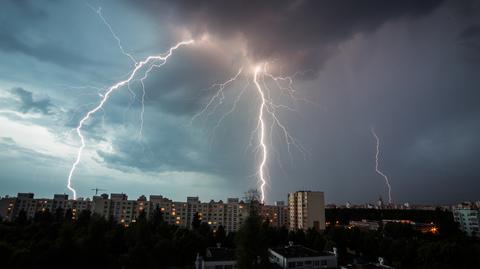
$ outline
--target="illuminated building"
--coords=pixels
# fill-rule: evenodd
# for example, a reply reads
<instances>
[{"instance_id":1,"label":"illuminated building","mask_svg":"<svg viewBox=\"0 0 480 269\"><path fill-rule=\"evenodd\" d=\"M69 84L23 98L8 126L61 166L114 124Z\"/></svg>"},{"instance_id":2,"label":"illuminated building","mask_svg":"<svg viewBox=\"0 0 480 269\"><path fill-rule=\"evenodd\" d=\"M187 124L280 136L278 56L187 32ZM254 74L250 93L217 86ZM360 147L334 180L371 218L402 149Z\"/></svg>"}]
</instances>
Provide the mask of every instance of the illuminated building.
<instances>
[{"instance_id":1,"label":"illuminated building","mask_svg":"<svg viewBox=\"0 0 480 269\"><path fill-rule=\"evenodd\" d=\"M71 209L72 219L76 220L81 213L87 210L92 213L122 224L126 226L137 221L143 212L146 218L150 218L157 214L161 214L163 220L168 224L190 229L197 213L199 222L208 224L215 233L222 225L226 233L238 230L248 215L249 205L237 198L228 198L226 203L221 200L217 201L201 202L198 197L188 197L186 202L173 201L160 195L150 195L148 200L144 195L135 200L129 200L126 194L102 194L98 196L93 196L93 200L80 198L69 200L67 194L55 194L53 199L34 199L34 193L19 193L17 197L7 197L0 199L0 216L7 221L11 221L18 217L19 211L24 210L28 219L33 218L36 212L47 211L57 215L59 208L62 215ZM281 203L274 205L260 205L259 212L263 218L269 220L273 227L288 226L288 207Z\"/></svg>"},{"instance_id":2,"label":"illuminated building","mask_svg":"<svg viewBox=\"0 0 480 269\"><path fill-rule=\"evenodd\" d=\"M475 236L480 237L480 210L475 203L469 203L465 202L460 204L453 208L453 214L455 222L459 223L459 228L469 236Z\"/></svg>"},{"instance_id":3,"label":"illuminated building","mask_svg":"<svg viewBox=\"0 0 480 269\"><path fill-rule=\"evenodd\" d=\"M325 201L323 192L315 191L296 191L288 194L288 203L290 218L289 222L290 226L290 230L294 230L301 229L306 230L309 228L314 228L318 230L325 230Z\"/></svg>"}]
</instances>

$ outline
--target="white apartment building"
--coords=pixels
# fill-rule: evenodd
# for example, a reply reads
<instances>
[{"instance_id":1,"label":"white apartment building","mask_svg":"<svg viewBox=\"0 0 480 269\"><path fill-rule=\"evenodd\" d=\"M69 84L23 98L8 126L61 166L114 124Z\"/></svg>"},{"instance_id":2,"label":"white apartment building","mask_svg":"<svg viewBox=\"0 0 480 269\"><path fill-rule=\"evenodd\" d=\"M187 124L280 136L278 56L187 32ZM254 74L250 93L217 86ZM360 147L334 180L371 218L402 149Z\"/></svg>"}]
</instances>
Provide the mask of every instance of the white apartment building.
<instances>
[{"instance_id":1,"label":"white apartment building","mask_svg":"<svg viewBox=\"0 0 480 269\"><path fill-rule=\"evenodd\" d=\"M237 198L228 198L226 203L219 201L201 202L198 197L187 197L187 202L176 202L159 195L151 195L148 200L144 195L135 200L129 200L127 195L122 193L118 194L102 194L98 196L93 196L93 200L80 198L76 200L69 200L67 194L55 194L53 199L34 199L34 193L19 193L17 197L7 197L0 199L0 215L4 220L11 221L18 217L19 211L24 210L28 218L33 218L36 212L49 210L54 215L58 209L62 209L63 214L70 209L72 214L72 219L77 219L80 212L87 210L91 212L127 226L136 221L143 211L148 219L153 216L157 209L161 214L164 221L171 225L175 225L185 228L192 228L192 223L197 213L200 221L209 225L215 231L222 225L227 233L238 230L248 215L248 205ZM281 203L275 205L261 205L260 213L264 218L269 220L272 226L278 227L283 226L288 227L288 207Z\"/></svg>"},{"instance_id":2,"label":"white apartment building","mask_svg":"<svg viewBox=\"0 0 480 269\"><path fill-rule=\"evenodd\" d=\"M480 237L480 210L478 206L474 203L469 203L465 202L467 203L462 203L452 209L455 222L459 223L459 228L467 234L467 235Z\"/></svg>"},{"instance_id":3,"label":"white apartment building","mask_svg":"<svg viewBox=\"0 0 480 269\"><path fill-rule=\"evenodd\" d=\"M287 269L288 268L303 268L307 269L314 268L337 268L337 257L335 253L327 252L319 252L305 247L300 245L293 245L293 242L290 242L289 246L282 247L276 248L271 248L268 250L269 254L269 259L271 263L275 263L278 267Z\"/></svg>"},{"instance_id":4,"label":"white apartment building","mask_svg":"<svg viewBox=\"0 0 480 269\"><path fill-rule=\"evenodd\" d=\"M323 192L315 191L296 191L288 194L289 221L290 229L292 230L301 229L305 230L309 228L314 228L318 230L325 230L325 200Z\"/></svg>"},{"instance_id":5,"label":"white apartment building","mask_svg":"<svg viewBox=\"0 0 480 269\"><path fill-rule=\"evenodd\" d=\"M246 204L237 198L228 198L227 203L220 201L201 202L198 197L187 197L187 202L176 202L159 195L150 195L148 202L145 196L141 196L136 200L128 200L126 194L111 194L110 200L105 193L100 196L94 196L92 206L92 212L108 218L109 217L118 222L128 225L136 221L141 211L145 212L147 218L153 216L156 210L160 211L165 222L185 228L192 228L192 223L197 212L200 221L209 224L212 229L216 230L222 225L226 232L237 231L248 214Z\"/></svg>"}]
</instances>

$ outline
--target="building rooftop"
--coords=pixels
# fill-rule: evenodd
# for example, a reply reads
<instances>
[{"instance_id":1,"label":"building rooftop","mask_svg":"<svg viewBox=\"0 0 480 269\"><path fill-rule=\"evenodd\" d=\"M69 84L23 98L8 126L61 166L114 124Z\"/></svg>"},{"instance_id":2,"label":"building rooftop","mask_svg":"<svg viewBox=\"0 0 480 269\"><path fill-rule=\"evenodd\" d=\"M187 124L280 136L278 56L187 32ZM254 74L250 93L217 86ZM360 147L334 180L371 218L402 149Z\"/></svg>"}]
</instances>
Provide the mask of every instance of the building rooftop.
<instances>
[{"instance_id":1,"label":"building rooftop","mask_svg":"<svg viewBox=\"0 0 480 269\"><path fill-rule=\"evenodd\" d=\"M290 245L288 246L276 248L271 248L271 251L273 251L279 254L284 257L288 258L301 257L313 257L330 256L334 256L334 254L333 253L325 252L319 252L315 250L299 245Z\"/></svg>"},{"instance_id":2,"label":"building rooftop","mask_svg":"<svg viewBox=\"0 0 480 269\"><path fill-rule=\"evenodd\" d=\"M235 253L233 249L230 249L222 247L208 247L206 251L206 257L203 259L206 261L231 261L235 260Z\"/></svg>"}]
</instances>

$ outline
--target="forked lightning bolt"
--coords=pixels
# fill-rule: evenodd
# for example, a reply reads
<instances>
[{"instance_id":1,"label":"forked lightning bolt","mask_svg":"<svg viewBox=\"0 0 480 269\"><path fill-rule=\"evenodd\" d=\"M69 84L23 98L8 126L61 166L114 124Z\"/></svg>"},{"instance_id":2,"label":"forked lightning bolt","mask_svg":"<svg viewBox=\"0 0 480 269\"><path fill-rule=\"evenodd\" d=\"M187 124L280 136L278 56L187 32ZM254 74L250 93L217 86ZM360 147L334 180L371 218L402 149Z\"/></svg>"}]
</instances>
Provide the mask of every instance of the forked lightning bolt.
<instances>
[{"instance_id":1,"label":"forked lightning bolt","mask_svg":"<svg viewBox=\"0 0 480 269\"><path fill-rule=\"evenodd\" d=\"M371 132L376 141L376 145L375 164L375 170L378 174L384 178L386 185L388 189L388 193L389 203L390 205L392 203L391 188L391 187L388 176L383 173L383 172L379 170L379 154L380 140L375 131L373 127L371 128Z\"/></svg>"},{"instance_id":2,"label":"forked lightning bolt","mask_svg":"<svg viewBox=\"0 0 480 269\"><path fill-rule=\"evenodd\" d=\"M288 153L291 154L290 146L293 144L305 157L305 149L290 134L285 126L280 120L277 114L277 110L284 109L288 111L296 111L295 108L284 104L276 104L272 98L272 90L267 86L266 78L271 79L279 90L281 94L285 94L293 101L304 101L300 98L297 98L293 85L293 77L276 77L269 73L267 69L268 64L261 64L253 67L253 78L247 77L247 82L236 95L231 108L219 118L212 130L212 134L228 116L234 112L241 98L249 87L251 82L253 82L256 95L259 100L259 104L256 115L256 126L251 133L249 147L255 144L255 148L260 155L255 174L258 179L261 197L261 202L264 203L266 198L266 192L265 188L269 180L267 167L273 150L273 137L274 129L277 128L281 131ZM240 68L236 75L224 82L212 85L210 89L214 88L218 89L202 110L192 117L191 124L202 115L207 120L217 111L224 102L226 89L233 84L233 82L239 80L242 73L248 74L248 72L243 72L244 68ZM267 142L267 135L269 134L270 143ZM253 143L255 137L258 138L257 142Z\"/></svg>"},{"instance_id":3,"label":"forked lightning bolt","mask_svg":"<svg viewBox=\"0 0 480 269\"><path fill-rule=\"evenodd\" d=\"M258 81L258 75L261 69L261 66L256 66L254 73L254 83L257 88L260 99L260 103L258 115L258 122L257 129L259 129L259 144L261 148L261 158L258 169L258 173L260 184L261 198L261 202L264 203L265 199L265 191L264 189L266 184L265 173L265 166L267 161L268 155L267 157L268 152L267 147L265 143L265 130L264 113L266 102L265 96L263 91Z\"/></svg>"},{"instance_id":4,"label":"forked lightning bolt","mask_svg":"<svg viewBox=\"0 0 480 269\"><path fill-rule=\"evenodd\" d=\"M135 63L135 66L126 79L120 81L109 87L96 107L87 112L79 122L76 128L76 132L81 141L81 145L78 149L75 161L72 166L69 173L67 187L73 194L73 198L76 199L76 190L72 186L72 178L77 166L80 162L82 155L82 153L86 145L85 143L85 139L82 133L82 128L92 115L102 108L113 92L130 83L138 74L143 67L147 68L142 79L142 85L143 81L154 66L159 67L164 65L175 50L182 46L184 46L194 43L193 39L188 41L183 41L170 48L165 54L149 56L142 61ZM130 58L135 62L134 57Z\"/></svg>"}]
</instances>

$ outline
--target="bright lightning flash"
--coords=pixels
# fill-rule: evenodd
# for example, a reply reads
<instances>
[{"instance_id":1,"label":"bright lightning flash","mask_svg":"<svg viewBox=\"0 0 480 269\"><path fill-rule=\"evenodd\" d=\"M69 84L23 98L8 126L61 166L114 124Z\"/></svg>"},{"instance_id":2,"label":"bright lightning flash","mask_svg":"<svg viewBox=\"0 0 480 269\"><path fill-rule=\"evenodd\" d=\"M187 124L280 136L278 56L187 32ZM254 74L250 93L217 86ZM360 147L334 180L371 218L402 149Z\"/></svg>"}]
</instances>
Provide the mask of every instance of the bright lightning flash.
<instances>
[{"instance_id":1,"label":"bright lightning flash","mask_svg":"<svg viewBox=\"0 0 480 269\"><path fill-rule=\"evenodd\" d=\"M294 145L305 157L305 150L296 139L291 136L286 127L279 119L277 110L296 111L296 109L288 105L275 103L272 98L271 90L267 84L266 79L270 79L278 89L280 93L288 97L293 102L306 100L297 97L293 85L293 76L281 77L277 77L269 73L267 69L268 64L261 64L254 67L252 71L253 78L247 77L247 82L237 94L230 109L224 114L219 119L212 130L213 133L227 117L234 112L241 98L250 85L252 81L259 100L259 105L257 109L256 117L257 125L251 133L249 147L256 143L256 148L260 154L255 175L258 179L261 195L261 202L264 203L266 198L266 193L265 189L269 180L267 167L273 151L273 137L274 129L278 128L282 134L287 150L291 157L290 145ZM224 82L212 85L209 89L216 88L216 92L201 111L192 117L191 124L202 115L208 120L219 108L224 102L225 96L225 90L235 81L239 80L242 73L249 75L249 72L243 72L244 68L240 68L236 75ZM259 142L252 143L256 135ZM270 144L267 141L267 137L269 133Z\"/></svg>"},{"instance_id":2,"label":"bright lightning flash","mask_svg":"<svg viewBox=\"0 0 480 269\"><path fill-rule=\"evenodd\" d=\"M125 81L124 79L109 87L96 107L87 112L79 122L76 128L76 131L81 141L81 145L78 149L76 159L71 168L68 177L68 182L67 187L73 194L73 199L76 199L76 190L72 186L72 178L77 166L80 162L82 155L82 153L86 145L85 143L85 139L82 133L82 128L91 117L95 113L103 108L104 104L106 103L113 92L130 83L138 74L143 68L147 68L141 80L143 87L143 80L146 78L153 67L160 67L164 65L173 52L182 46L190 45L195 41L190 40L188 41L183 41L170 48L165 54L149 56L142 61L136 62L134 67ZM131 59L134 61L133 56Z\"/></svg>"},{"instance_id":3,"label":"bright lightning flash","mask_svg":"<svg viewBox=\"0 0 480 269\"><path fill-rule=\"evenodd\" d=\"M265 197L265 192L264 188L266 184L265 173L264 168L265 170L265 165L267 161L267 155L268 151L265 142L265 129L264 116L263 118L265 107L266 101L264 93L258 81L258 75L261 69L261 66L256 66L254 73L254 83L258 91L261 102L259 109L258 116L258 123L257 128L259 128L259 143L261 148L262 154L261 160L258 169L258 173L259 179L261 183L260 187L261 195L261 202L264 203Z\"/></svg>"},{"instance_id":4,"label":"bright lightning flash","mask_svg":"<svg viewBox=\"0 0 480 269\"><path fill-rule=\"evenodd\" d=\"M390 205L392 203L391 188L391 187L388 176L383 173L383 172L379 170L379 154L380 140L373 127L371 128L371 132L376 141L376 145L375 164L375 170L377 173L378 174L384 178L386 185L388 189L388 193L389 203Z\"/></svg>"}]
</instances>

